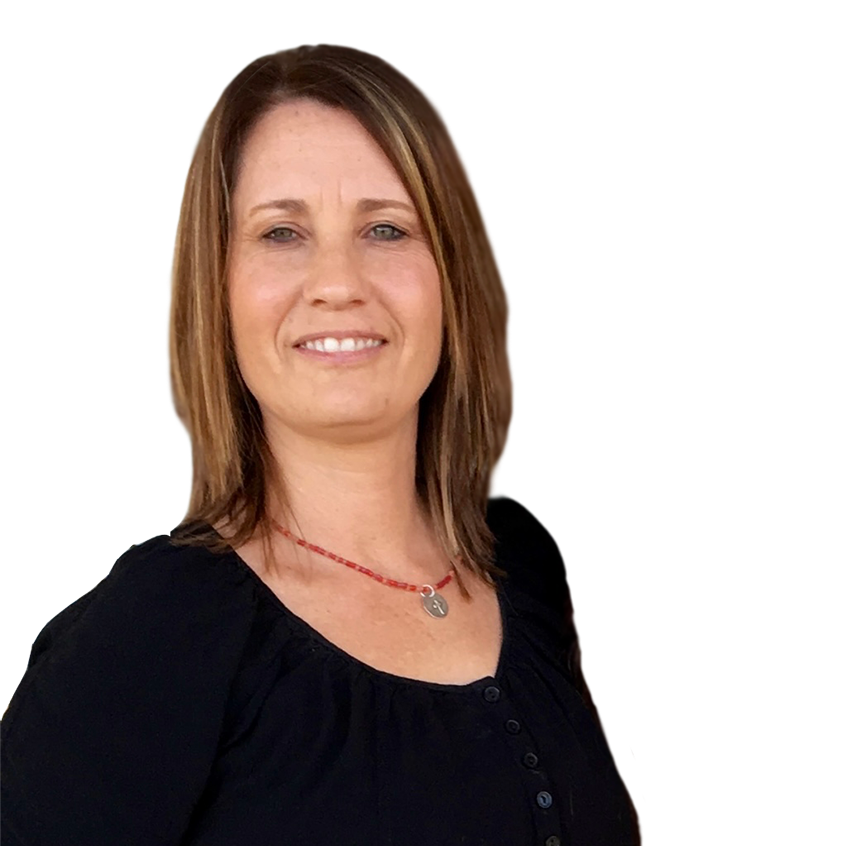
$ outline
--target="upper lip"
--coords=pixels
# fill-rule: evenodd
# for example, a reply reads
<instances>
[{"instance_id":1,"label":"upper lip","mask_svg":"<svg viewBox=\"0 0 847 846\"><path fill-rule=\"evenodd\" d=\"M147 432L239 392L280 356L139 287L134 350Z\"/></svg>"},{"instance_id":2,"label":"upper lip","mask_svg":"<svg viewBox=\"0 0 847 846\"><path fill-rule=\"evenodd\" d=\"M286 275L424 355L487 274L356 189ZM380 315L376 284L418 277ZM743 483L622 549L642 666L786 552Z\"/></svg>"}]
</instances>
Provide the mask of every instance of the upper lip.
<instances>
[{"instance_id":1,"label":"upper lip","mask_svg":"<svg viewBox=\"0 0 847 846\"><path fill-rule=\"evenodd\" d=\"M368 330L345 329L343 330L327 330L303 335L294 342L293 346L299 346L309 341L313 341L322 338L331 337L339 339L350 338L365 338L378 339L384 341L388 340L380 333Z\"/></svg>"}]
</instances>

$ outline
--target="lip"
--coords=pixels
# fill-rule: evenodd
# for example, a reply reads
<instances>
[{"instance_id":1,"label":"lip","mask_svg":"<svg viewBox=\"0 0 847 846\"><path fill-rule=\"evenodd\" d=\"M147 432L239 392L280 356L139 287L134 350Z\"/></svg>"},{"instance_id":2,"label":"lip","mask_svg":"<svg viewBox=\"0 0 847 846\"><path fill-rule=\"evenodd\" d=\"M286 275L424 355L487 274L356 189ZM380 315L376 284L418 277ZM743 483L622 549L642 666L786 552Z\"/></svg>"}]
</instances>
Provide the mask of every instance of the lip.
<instances>
[{"instance_id":1,"label":"lip","mask_svg":"<svg viewBox=\"0 0 847 846\"><path fill-rule=\"evenodd\" d=\"M331 352L309 349L303 346L294 346L296 352L311 359L329 364L343 364L364 362L377 356L389 344L385 340L383 343L373 347L366 347L360 350ZM327 337L325 333L314 337ZM342 337L352 337L350 334Z\"/></svg>"},{"instance_id":2,"label":"lip","mask_svg":"<svg viewBox=\"0 0 847 846\"><path fill-rule=\"evenodd\" d=\"M306 342L328 337L334 337L340 340L344 338L367 338L387 341L387 339L379 333L373 331L367 330L345 329L347 330L327 330L303 335L294 342L293 346L298 347Z\"/></svg>"}]
</instances>

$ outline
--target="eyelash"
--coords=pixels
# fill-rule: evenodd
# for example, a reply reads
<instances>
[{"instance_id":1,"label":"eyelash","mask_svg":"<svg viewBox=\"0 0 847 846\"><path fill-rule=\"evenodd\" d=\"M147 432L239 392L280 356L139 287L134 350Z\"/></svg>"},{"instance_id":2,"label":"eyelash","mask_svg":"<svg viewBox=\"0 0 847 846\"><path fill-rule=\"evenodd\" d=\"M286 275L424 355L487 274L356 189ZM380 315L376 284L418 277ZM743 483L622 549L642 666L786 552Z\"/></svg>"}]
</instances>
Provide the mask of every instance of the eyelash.
<instances>
[{"instance_id":1,"label":"eyelash","mask_svg":"<svg viewBox=\"0 0 847 846\"><path fill-rule=\"evenodd\" d=\"M392 242L402 240L407 237L408 233L393 224L383 223L373 224L370 230L372 233L374 229L383 228L387 228L393 230L398 234L389 238L378 238L375 240ZM276 226L261 237L273 243L287 243L297 239L291 237L279 240L272 237L275 232L286 231L296 233L291 227L283 226Z\"/></svg>"}]
</instances>

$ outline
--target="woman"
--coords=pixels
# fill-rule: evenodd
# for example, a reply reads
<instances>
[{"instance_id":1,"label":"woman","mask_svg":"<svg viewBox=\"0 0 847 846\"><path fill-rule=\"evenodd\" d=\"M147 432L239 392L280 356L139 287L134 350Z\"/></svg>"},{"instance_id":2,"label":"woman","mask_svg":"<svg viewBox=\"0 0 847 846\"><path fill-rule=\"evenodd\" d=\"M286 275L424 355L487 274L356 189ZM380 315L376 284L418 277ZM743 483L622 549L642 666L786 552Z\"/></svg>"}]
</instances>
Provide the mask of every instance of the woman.
<instances>
[{"instance_id":1,"label":"woman","mask_svg":"<svg viewBox=\"0 0 847 846\"><path fill-rule=\"evenodd\" d=\"M526 509L510 499L487 499L491 471L504 446L511 408L505 339L506 301L474 199L444 126L422 95L394 69L372 56L347 48L320 46L287 51L253 61L226 89L204 128L186 183L176 248L171 329L172 378L177 409L192 438L194 474L189 512L177 530L128 549L103 581L46 625L34 644L28 670L3 719L3 844L237 844L344 842L348 844L621 844L637 842L637 825L583 681L562 560L551 537Z\"/></svg>"}]
</instances>

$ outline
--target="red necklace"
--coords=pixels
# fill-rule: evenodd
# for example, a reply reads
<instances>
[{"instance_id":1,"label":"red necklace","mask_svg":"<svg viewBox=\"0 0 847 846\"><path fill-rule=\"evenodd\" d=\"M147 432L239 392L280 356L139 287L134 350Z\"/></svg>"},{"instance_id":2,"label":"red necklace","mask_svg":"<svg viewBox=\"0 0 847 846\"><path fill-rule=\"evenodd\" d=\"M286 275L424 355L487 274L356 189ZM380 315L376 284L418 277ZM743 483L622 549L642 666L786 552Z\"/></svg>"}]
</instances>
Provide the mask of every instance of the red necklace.
<instances>
[{"instance_id":1,"label":"red necklace","mask_svg":"<svg viewBox=\"0 0 847 846\"><path fill-rule=\"evenodd\" d=\"M409 591L415 591L420 593L424 609L433 617L438 618L446 617L448 610L448 605L445 598L436 592L451 581L455 568L451 567L450 572L434 586L427 584L420 586L391 579L374 572L367 568L332 553L295 536L272 519L273 526L282 534L307 549L325 556L365 574L385 585Z\"/></svg>"}]
</instances>

